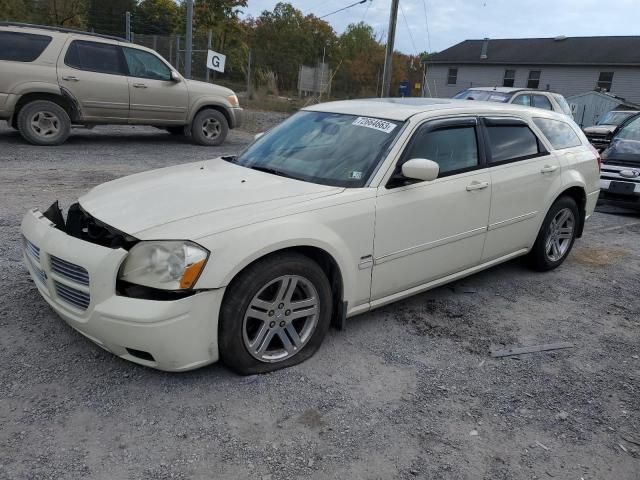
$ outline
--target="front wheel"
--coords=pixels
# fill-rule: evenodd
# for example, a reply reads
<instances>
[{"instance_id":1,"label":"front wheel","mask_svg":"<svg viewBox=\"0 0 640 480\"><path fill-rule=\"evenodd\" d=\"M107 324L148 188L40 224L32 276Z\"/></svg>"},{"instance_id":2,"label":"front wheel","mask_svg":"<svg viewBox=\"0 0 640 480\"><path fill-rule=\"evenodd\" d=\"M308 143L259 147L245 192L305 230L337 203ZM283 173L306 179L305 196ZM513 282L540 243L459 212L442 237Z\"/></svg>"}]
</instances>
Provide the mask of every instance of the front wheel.
<instances>
[{"instance_id":1,"label":"front wheel","mask_svg":"<svg viewBox=\"0 0 640 480\"><path fill-rule=\"evenodd\" d=\"M195 116L191 126L191 136L194 142L201 145L212 146L217 146L223 143L228 133L229 127L226 117L220 111L213 109L204 109Z\"/></svg>"},{"instance_id":2,"label":"front wheel","mask_svg":"<svg viewBox=\"0 0 640 480\"><path fill-rule=\"evenodd\" d=\"M332 303L331 289L326 275L316 262L300 254L290 253L273 255L248 267L228 287L220 313L219 336L220 355L224 363L237 372L244 375L268 372L295 365L309 358L317 351L325 336L330 324Z\"/></svg>"},{"instance_id":3,"label":"front wheel","mask_svg":"<svg viewBox=\"0 0 640 480\"><path fill-rule=\"evenodd\" d=\"M574 199L567 196L561 196L550 208L546 216L534 245L529 255L530 264L535 269L541 271L551 270L562 264L570 252L576 237L579 219L579 211Z\"/></svg>"}]
</instances>

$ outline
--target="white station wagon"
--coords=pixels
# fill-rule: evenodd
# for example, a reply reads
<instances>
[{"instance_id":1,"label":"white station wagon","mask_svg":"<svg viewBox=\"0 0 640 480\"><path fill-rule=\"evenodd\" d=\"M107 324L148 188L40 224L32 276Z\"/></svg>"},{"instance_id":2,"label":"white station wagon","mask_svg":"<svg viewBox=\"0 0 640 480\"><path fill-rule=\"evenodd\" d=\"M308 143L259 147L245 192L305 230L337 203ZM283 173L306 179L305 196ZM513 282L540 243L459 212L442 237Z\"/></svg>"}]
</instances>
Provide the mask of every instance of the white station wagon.
<instances>
[{"instance_id":1,"label":"white station wagon","mask_svg":"<svg viewBox=\"0 0 640 480\"><path fill-rule=\"evenodd\" d=\"M42 296L69 325L105 349L132 362L168 371L190 370L220 360L241 374L266 372L300 363L316 353L331 323L341 327L346 319L525 254L538 270L550 270L562 264L594 209L599 191L599 157L575 123L558 114L537 109L492 103L434 99L410 102L376 99L327 103L306 108L257 139L240 154L132 175L95 187L70 207L65 220L56 202L45 212L29 210L22 223L25 262Z\"/></svg>"}]
</instances>

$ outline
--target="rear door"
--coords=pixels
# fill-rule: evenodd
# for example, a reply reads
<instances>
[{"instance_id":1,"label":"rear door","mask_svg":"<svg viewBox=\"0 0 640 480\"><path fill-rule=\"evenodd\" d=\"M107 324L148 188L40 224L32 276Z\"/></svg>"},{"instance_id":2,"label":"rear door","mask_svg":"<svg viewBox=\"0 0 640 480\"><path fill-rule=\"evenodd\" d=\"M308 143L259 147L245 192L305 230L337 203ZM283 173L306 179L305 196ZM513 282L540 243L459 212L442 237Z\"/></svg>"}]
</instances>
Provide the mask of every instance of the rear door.
<instances>
[{"instance_id":1,"label":"rear door","mask_svg":"<svg viewBox=\"0 0 640 480\"><path fill-rule=\"evenodd\" d=\"M127 71L123 53L119 45L99 40L83 40L71 38L58 59L57 72L59 85L71 95L79 105L82 119L90 122L103 123L121 123L128 121L129 111L129 89L126 75Z\"/></svg>"},{"instance_id":2,"label":"rear door","mask_svg":"<svg viewBox=\"0 0 640 480\"><path fill-rule=\"evenodd\" d=\"M128 78L130 97L130 123L180 124L186 123L189 100L185 81L173 81L170 67L156 55L144 50L125 46L123 49L129 72Z\"/></svg>"},{"instance_id":3,"label":"rear door","mask_svg":"<svg viewBox=\"0 0 640 480\"><path fill-rule=\"evenodd\" d=\"M483 256L483 263L532 246L537 235L537 230L553 197L561 188L560 162L554 153L550 153L525 120L513 117L484 117L482 121L492 186L491 207L487 236Z\"/></svg>"}]
</instances>

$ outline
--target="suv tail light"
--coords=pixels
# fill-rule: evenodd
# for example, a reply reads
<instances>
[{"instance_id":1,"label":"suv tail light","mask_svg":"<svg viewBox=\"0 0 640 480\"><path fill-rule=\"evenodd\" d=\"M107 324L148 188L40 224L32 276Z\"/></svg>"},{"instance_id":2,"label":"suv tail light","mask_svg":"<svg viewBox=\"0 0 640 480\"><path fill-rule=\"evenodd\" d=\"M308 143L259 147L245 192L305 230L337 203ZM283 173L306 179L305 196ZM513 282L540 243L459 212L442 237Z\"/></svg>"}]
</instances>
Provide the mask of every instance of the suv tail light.
<instances>
[{"instance_id":1,"label":"suv tail light","mask_svg":"<svg viewBox=\"0 0 640 480\"><path fill-rule=\"evenodd\" d=\"M601 168L603 163L601 155L597 149L591 144L589 144L589 147L594 155L596 156L596 160L598 167L599 171L601 171Z\"/></svg>"}]
</instances>

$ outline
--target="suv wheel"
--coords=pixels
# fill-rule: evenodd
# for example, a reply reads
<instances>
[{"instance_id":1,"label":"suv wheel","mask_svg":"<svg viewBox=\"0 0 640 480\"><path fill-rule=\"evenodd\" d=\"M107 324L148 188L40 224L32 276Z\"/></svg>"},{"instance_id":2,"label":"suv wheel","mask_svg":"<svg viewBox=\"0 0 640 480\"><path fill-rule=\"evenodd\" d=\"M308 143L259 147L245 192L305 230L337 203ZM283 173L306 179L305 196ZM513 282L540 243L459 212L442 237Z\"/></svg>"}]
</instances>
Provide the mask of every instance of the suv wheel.
<instances>
[{"instance_id":1,"label":"suv wheel","mask_svg":"<svg viewBox=\"0 0 640 480\"><path fill-rule=\"evenodd\" d=\"M268 372L298 364L309 358L317 351L325 336L330 324L332 304L331 288L328 279L317 263L305 256L295 253L273 255L249 267L229 285L220 313L219 338L220 355L224 363L237 372L244 375Z\"/></svg>"},{"instance_id":2,"label":"suv wheel","mask_svg":"<svg viewBox=\"0 0 640 480\"><path fill-rule=\"evenodd\" d=\"M534 245L529 255L532 267L540 271L547 271L555 268L564 262L572 247L576 237L579 219L579 212L575 200L567 196L561 196L550 208L546 216Z\"/></svg>"},{"instance_id":3,"label":"suv wheel","mask_svg":"<svg viewBox=\"0 0 640 480\"><path fill-rule=\"evenodd\" d=\"M68 138L71 128L71 122L68 114L62 107L53 102L45 100L37 100L27 104L20 109L17 120L18 129L24 139L33 144L38 145L50 146L62 144Z\"/></svg>"},{"instance_id":4,"label":"suv wheel","mask_svg":"<svg viewBox=\"0 0 640 480\"><path fill-rule=\"evenodd\" d=\"M194 141L200 145L213 146L221 145L224 141L228 133L229 127L226 117L220 111L212 109L204 109L195 116L191 126L191 134Z\"/></svg>"}]
</instances>

